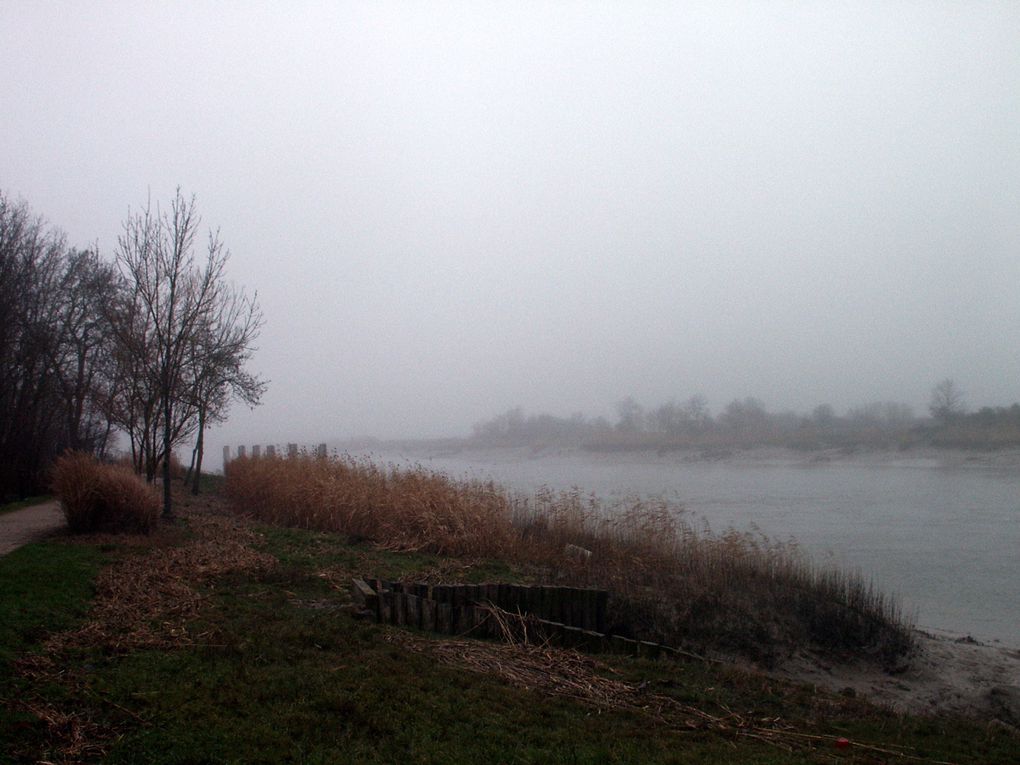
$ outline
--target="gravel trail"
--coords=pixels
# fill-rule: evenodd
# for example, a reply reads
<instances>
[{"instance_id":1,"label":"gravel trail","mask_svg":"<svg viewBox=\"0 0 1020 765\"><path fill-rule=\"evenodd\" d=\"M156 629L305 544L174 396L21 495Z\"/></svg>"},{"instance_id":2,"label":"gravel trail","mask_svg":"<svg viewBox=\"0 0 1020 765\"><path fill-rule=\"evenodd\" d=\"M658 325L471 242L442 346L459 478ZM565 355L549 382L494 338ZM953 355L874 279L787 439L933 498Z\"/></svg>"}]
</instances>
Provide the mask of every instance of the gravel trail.
<instances>
[{"instance_id":1,"label":"gravel trail","mask_svg":"<svg viewBox=\"0 0 1020 765\"><path fill-rule=\"evenodd\" d=\"M0 557L21 546L60 529L64 524L64 518L58 502L54 500L0 515Z\"/></svg>"}]
</instances>

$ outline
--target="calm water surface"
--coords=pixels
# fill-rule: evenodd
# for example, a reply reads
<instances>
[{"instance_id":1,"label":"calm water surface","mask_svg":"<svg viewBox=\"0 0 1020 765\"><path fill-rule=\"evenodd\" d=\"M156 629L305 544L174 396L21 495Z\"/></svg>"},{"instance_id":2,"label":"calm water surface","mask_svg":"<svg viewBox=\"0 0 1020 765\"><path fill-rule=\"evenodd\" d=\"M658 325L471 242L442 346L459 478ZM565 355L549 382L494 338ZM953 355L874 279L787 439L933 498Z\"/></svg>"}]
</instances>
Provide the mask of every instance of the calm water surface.
<instances>
[{"instance_id":1,"label":"calm water surface","mask_svg":"<svg viewBox=\"0 0 1020 765\"><path fill-rule=\"evenodd\" d=\"M544 485L554 489L578 488L609 498L631 494L668 496L679 501L692 513L706 520L713 530L757 528L772 538L793 538L818 561L829 561L861 571L883 590L898 594L906 612L915 615L918 625L1020 646L1020 469L945 467L924 463L856 464L848 461L824 464L699 462L625 456L576 453L531 458L508 450L467 455L398 457L398 461L409 459L458 478L492 479L516 489L530 491Z\"/></svg>"}]
</instances>

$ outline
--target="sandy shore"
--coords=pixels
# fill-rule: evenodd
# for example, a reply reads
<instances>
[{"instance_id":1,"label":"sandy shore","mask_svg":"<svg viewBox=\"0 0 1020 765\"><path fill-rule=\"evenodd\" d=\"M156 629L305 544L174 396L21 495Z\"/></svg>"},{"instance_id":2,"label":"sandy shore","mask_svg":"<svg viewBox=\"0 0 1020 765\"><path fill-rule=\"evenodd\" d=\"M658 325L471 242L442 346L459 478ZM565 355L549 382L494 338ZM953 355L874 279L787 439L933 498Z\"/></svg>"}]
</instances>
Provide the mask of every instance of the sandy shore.
<instances>
[{"instance_id":1,"label":"sandy shore","mask_svg":"<svg viewBox=\"0 0 1020 765\"><path fill-rule=\"evenodd\" d=\"M773 674L833 691L861 696L897 712L906 712L918 714L957 713L989 721L996 720L1020 731L1020 648L979 642L970 637L917 631L918 649L901 672L888 673L864 661L826 664L807 656L795 657Z\"/></svg>"}]
</instances>

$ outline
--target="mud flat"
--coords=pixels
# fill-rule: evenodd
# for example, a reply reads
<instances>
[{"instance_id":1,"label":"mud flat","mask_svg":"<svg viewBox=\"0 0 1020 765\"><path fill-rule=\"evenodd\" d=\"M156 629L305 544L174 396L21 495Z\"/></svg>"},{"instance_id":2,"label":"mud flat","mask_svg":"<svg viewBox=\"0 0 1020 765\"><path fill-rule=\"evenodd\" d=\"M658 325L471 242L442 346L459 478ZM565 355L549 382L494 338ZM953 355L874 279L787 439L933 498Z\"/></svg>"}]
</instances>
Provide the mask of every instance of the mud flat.
<instances>
[{"instance_id":1,"label":"mud flat","mask_svg":"<svg viewBox=\"0 0 1020 765\"><path fill-rule=\"evenodd\" d=\"M995 720L1020 730L1020 647L980 642L970 637L946 632L917 631L918 650L899 671L886 672L863 660L828 664L807 656L794 657L773 674L845 694L861 696L897 712L916 714L960 714L990 721Z\"/></svg>"}]
</instances>

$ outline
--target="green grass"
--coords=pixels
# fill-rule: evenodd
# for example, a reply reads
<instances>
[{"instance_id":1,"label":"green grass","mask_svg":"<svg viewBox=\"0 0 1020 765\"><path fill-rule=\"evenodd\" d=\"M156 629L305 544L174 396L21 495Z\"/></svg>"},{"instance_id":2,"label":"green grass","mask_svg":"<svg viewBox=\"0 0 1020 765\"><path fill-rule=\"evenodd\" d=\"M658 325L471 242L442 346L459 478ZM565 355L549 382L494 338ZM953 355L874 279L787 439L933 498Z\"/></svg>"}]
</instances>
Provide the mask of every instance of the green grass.
<instances>
[{"instance_id":1,"label":"green grass","mask_svg":"<svg viewBox=\"0 0 1020 765\"><path fill-rule=\"evenodd\" d=\"M16 674L13 663L16 658L36 649L48 635L73 626L84 616L93 592L93 583L105 556L95 547L41 542L24 546L0 558L0 701L23 699L45 692L59 698L63 693L61 688L39 688ZM38 721L24 711L0 702L0 742L38 741L41 735ZM0 762L8 762L8 753L4 747L0 752Z\"/></svg>"},{"instance_id":2,"label":"green grass","mask_svg":"<svg viewBox=\"0 0 1020 765\"><path fill-rule=\"evenodd\" d=\"M47 502L53 499L53 495L39 495L4 504L0 504L0 515Z\"/></svg>"},{"instance_id":3,"label":"green grass","mask_svg":"<svg viewBox=\"0 0 1020 765\"><path fill-rule=\"evenodd\" d=\"M281 561L270 573L226 575L206 585L202 615L188 629L200 644L167 651L144 650L116 656L89 649L73 652L68 668L78 679L74 686L47 689L54 702L83 713L121 736L108 741L108 763L756 763L764 765L811 762L881 762L858 751L789 752L760 742L725 739L708 731L670 732L639 712L599 712L581 704L510 686L493 677L437 663L427 655L403 650L385 639L395 628L357 621L336 607L347 602L346 583L351 574L376 574L390 578L441 571L449 581L528 580L528 572L482 561L452 563L434 555L386 553L333 534L263 527L261 545ZM898 718L861 703L701 663L613 659L613 678L648 684L650 690L715 713L725 708L757 717L782 717L806 732L846 736L855 740L908 745L924 756L964 763L1014 762L1016 740L966 721ZM24 547L16 557L0 559L0 614L31 600L17 628L0 631L2 657L30 649L47 630L75 623L88 599L89 583L104 555L90 547L47 544ZM12 726L0 734L17 752L32 749L35 759L59 759L34 726Z\"/></svg>"},{"instance_id":4,"label":"green grass","mask_svg":"<svg viewBox=\"0 0 1020 765\"><path fill-rule=\"evenodd\" d=\"M209 473L203 472L200 477L199 484L200 493L215 493L221 491L225 480L222 473Z\"/></svg>"},{"instance_id":5,"label":"green grass","mask_svg":"<svg viewBox=\"0 0 1020 765\"><path fill-rule=\"evenodd\" d=\"M92 583L105 556L95 547L48 542L39 542L22 547L0 558L0 666L5 677L10 663L16 655L33 647L49 633L68 628L85 613L92 594Z\"/></svg>"}]
</instances>

